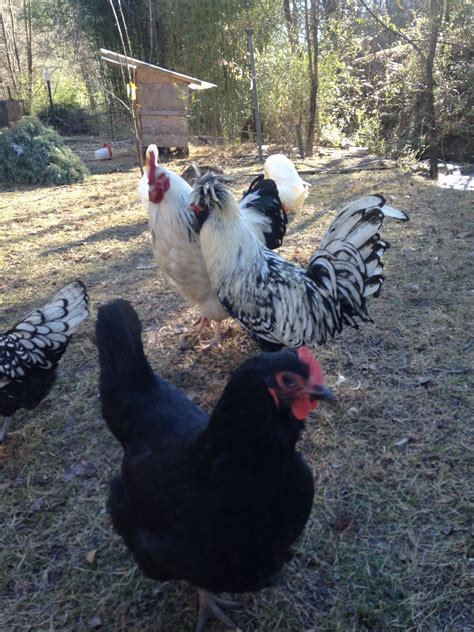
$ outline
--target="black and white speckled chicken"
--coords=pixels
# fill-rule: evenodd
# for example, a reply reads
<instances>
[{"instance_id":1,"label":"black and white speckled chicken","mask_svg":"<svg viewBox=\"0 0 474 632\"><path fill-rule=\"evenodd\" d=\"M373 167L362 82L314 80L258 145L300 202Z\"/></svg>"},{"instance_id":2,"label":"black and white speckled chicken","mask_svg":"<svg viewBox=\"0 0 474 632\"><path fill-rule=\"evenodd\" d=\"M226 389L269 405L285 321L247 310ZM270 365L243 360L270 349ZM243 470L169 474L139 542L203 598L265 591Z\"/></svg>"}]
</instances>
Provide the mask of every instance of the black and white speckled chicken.
<instances>
[{"instance_id":1,"label":"black and white speckled chicken","mask_svg":"<svg viewBox=\"0 0 474 632\"><path fill-rule=\"evenodd\" d=\"M30 410L36 407L48 393L54 384L58 362L64 353L75 330L88 317L88 295L82 282L77 280L62 288L47 304L28 315L5 333L0 333L0 415L6 417L0 436L0 443L4 442L14 413L21 408Z\"/></svg>"},{"instance_id":2,"label":"black and white speckled chicken","mask_svg":"<svg viewBox=\"0 0 474 632\"><path fill-rule=\"evenodd\" d=\"M183 178L169 170L158 162L158 151L155 145L150 145L147 150L147 171L139 182L138 191L143 204L149 211L149 224L154 254L159 266L172 280L183 297L192 305L197 305L201 316L196 324L200 327L199 332L211 321L216 322L216 333L211 345L220 343L220 322L229 316L219 300L210 282L202 255L196 228L196 219L190 207L192 188ZM274 182L259 176L251 184L238 207L240 219L256 237L272 249L281 245L286 230L287 218L280 201L277 188Z\"/></svg>"},{"instance_id":3,"label":"black and white speckled chicken","mask_svg":"<svg viewBox=\"0 0 474 632\"><path fill-rule=\"evenodd\" d=\"M200 242L209 277L217 295L228 312L244 326L263 349L274 350L286 346L300 347L305 344L325 342L328 336L334 336L346 324L357 328L359 321L370 322L366 302L369 297L378 295L384 279L381 257L390 244L380 238L379 232L386 217L406 222L408 215L389 206L381 195L374 195L359 199L346 205L335 218L322 239L319 250L312 256L306 269L289 262L259 242L240 219L236 202L229 189L219 176L210 173L205 175L197 182L193 195L192 206L200 223Z\"/></svg>"}]
</instances>

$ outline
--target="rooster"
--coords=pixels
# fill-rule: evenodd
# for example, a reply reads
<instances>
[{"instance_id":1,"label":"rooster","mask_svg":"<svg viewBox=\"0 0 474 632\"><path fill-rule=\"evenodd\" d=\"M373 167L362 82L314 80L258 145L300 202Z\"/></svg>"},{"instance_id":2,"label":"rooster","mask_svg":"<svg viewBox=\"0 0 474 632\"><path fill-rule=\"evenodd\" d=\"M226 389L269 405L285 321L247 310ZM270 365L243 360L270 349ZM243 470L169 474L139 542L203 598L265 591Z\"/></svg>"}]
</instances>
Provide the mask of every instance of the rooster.
<instances>
[{"instance_id":1,"label":"rooster","mask_svg":"<svg viewBox=\"0 0 474 632\"><path fill-rule=\"evenodd\" d=\"M228 316L211 285L203 259L196 230L196 218L190 207L192 188L184 179L157 162L158 152L156 146L150 145L147 150L147 171L140 181L138 189L142 202L149 212L149 223L154 254L159 266L174 282L178 290L191 305L197 305L200 313L197 323L199 334L211 320L216 323L216 333L210 345L219 345L221 338L220 322ZM239 216L244 224L270 249L280 246L286 230L287 218L281 205L275 183L260 176L254 180L244 195L239 208Z\"/></svg>"},{"instance_id":2,"label":"rooster","mask_svg":"<svg viewBox=\"0 0 474 632\"><path fill-rule=\"evenodd\" d=\"M406 221L407 215L387 205L385 199L379 195L369 196L347 204L334 219L323 238L318 251L312 256L306 269L289 262L265 247L241 220L237 205L228 187L216 174L208 173L198 181L193 194L192 206L200 223L200 239L202 251L211 282L220 300L229 313L244 326L263 349L274 350L286 346L298 347L311 343L323 343L347 324L357 328L357 321L370 322L366 302L369 297L378 295L383 281L381 257L390 244L380 238L379 232L386 217Z\"/></svg>"},{"instance_id":3,"label":"rooster","mask_svg":"<svg viewBox=\"0 0 474 632\"><path fill-rule=\"evenodd\" d=\"M264 177L274 180L277 186L282 205L287 212L295 211L303 205L308 195L311 184L301 179L292 161L283 154L273 154L267 158L264 164Z\"/></svg>"},{"instance_id":4,"label":"rooster","mask_svg":"<svg viewBox=\"0 0 474 632\"><path fill-rule=\"evenodd\" d=\"M77 280L62 288L47 304L28 315L13 327L4 333L0 333L0 415L6 417L0 436L0 444L5 441L14 413L21 408L30 410L36 407L50 391L56 378L56 368L60 359L65 351L75 330L88 317L88 295L82 282Z\"/></svg>"},{"instance_id":5,"label":"rooster","mask_svg":"<svg viewBox=\"0 0 474 632\"><path fill-rule=\"evenodd\" d=\"M321 400L333 400L333 394L324 385L320 366L307 349L285 350L275 354L262 353L247 361L233 373L210 418L177 388L154 373L144 354L141 338L141 325L136 313L129 303L119 299L100 308L96 328L99 353L102 414L109 428L124 450L121 473L112 480L108 501L108 509L115 529L130 550L143 573L154 580L186 580L197 588L199 608L196 632L201 632L208 617L214 615L230 626L234 625L220 607L226 603L212 593L257 591L275 583L284 564L291 556L291 546L301 534L310 514L314 495L312 473L295 447L304 426L304 421Z\"/></svg>"}]
</instances>

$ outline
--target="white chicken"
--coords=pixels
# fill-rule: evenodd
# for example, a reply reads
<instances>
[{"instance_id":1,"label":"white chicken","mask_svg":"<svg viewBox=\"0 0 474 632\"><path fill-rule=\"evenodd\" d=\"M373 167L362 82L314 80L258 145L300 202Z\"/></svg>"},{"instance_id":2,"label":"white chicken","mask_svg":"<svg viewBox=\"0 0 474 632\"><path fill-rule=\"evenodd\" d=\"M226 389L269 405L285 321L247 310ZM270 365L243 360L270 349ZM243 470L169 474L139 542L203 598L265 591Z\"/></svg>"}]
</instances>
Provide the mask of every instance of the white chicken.
<instances>
[{"instance_id":1,"label":"white chicken","mask_svg":"<svg viewBox=\"0 0 474 632\"><path fill-rule=\"evenodd\" d=\"M199 334L210 321L215 321L215 335L209 345L219 345L221 338L220 322L229 316L213 289L205 265L196 229L197 224L195 215L190 205L191 201L192 188L184 179L158 163L158 151L156 145L150 145L147 150L146 166L148 170L141 179L138 186L138 192L142 202L149 212L149 224L154 254L159 266L172 280L180 293L192 306L197 305L201 316L195 324ZM275 183L260 176L253 181L237 209L241 221L255 236L270 248L279 247L286 231L287 218L280 201Z\"/></svg>"},{"instance_id":2,"label":"white chicken","mask_svg":"<svg viewBox=\"0 0 474 632\"><path fill-rule=\"evenodd\" d=\"M341 331L343 323L358 328L357 320L370 321L366 304L367 297L378 295L383 281L381 257L390 244L380 239L379 231L386 217L406 221L407 215L387 205L384 198L379 195L365 197L348 204L336 216L323 238L318 251L312 256L306 270L289 262L263 245L240 219L237 204L227 186L214 174L206 174L197 182L193 196L193 207L200 222L200 242L209 277L218 297L229 313L243 325L264 350L275 350L287 345L297 347L312 343L324 343L329 336Z\"/></svg>"},{"instance_id":3,"label":"white chicken","mask_svg":"<svg viewBox=\"0 0 474 632\"><path fill-rule=\"evenodd\" d=\"M301 179L292 161L283 154L273 154L267 158L264 164L264 176L269 179L273 179L277 186L280 198L284 208L288 212L293 212L303 205L308 195L311 184Z\"/></svg>"}]
</instances>

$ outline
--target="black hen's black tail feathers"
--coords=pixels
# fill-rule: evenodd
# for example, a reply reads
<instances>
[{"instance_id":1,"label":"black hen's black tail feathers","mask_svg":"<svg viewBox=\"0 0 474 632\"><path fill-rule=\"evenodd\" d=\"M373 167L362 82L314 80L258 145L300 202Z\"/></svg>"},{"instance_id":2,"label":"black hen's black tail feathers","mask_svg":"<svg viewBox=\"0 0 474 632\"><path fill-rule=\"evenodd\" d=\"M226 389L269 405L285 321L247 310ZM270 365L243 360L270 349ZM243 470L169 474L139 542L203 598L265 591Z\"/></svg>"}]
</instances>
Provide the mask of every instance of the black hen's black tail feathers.
<instances>
[{"instance_id":1,"label":"black hen's black tail feathers","mask_svg":"<svg viewBox=\"0 0 474 632\"><path fill-rule=\"evenodd\" d=\"M122 383L126 384L128 390L134 383L139 384L153 376L153 372L145 356L141 339L141 333L142 329L140 321L135 311L129 302L122 299L117 299L99 308L96 330L101 376L101 388L116 388Z\"/></svg>"}]
</instances>

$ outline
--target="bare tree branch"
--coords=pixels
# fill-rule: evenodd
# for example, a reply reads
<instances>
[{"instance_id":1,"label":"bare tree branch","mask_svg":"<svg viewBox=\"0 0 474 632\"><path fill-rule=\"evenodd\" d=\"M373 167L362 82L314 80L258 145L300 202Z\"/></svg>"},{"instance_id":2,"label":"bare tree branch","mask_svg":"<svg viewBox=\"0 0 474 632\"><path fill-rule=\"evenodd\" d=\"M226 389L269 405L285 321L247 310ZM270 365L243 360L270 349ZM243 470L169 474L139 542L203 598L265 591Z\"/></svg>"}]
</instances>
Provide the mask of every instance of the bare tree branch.
<instances>
[{"instance_id":1,"label":"bare tree branch","mask_svg":"<svg viewBox=\"0 0 474 632\"><path fill-rule=\"evenodd\" d=\"M386 24L378 15L373 12L363 0L358 0L361 4L370 15L382 26L387 30L395 34L399 37L403 39L412 46L423 59L425 59L425 55L423 52L415 42L401 31L393 27Z\"/></svg>"}]
</instances>

